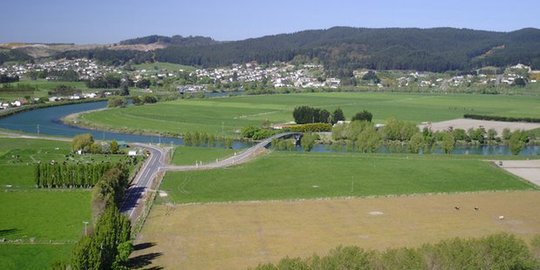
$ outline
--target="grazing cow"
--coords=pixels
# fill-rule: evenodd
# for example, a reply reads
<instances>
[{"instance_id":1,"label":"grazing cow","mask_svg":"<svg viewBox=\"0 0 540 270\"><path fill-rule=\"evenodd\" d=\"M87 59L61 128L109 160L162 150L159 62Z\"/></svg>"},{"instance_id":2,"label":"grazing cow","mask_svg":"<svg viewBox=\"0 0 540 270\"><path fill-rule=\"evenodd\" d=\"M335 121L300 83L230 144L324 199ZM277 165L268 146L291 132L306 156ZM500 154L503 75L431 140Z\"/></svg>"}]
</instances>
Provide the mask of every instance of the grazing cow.
<instances>
[{"instance_id":1,"label":"grazing cow","mask_svg":"<svg viewBox=\"0 0 540 270\"><path fill-rule=\"evenodd\" d=\"M479 207L474 207L474 210L478 211L479 209Z\"/></svg>"},{"instance_id":2,"label":"grazing cow","mask_svg":"<svg viewBox=\"0 0 540 270\"><path fill-rule=\"evenodd\" d=\"M460 210L460 207L459 206L455 206L454 209L456 210Z\"/></svg>"}]
</instances>

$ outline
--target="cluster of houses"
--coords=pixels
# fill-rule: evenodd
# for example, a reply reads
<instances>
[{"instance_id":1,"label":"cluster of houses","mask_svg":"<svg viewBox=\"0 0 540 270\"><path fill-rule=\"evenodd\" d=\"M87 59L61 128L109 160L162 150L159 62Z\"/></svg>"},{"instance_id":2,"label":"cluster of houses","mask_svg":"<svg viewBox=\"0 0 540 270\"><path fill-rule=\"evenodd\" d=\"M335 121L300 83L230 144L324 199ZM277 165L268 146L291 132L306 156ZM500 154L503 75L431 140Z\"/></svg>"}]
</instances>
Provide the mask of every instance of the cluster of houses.
<instances>
[{"instance_id":1,"label":"cluster of houses","mask_svg":"<svg viewBox=\"0 0 540 270\"><path fill-rule=\"evenodd\" d=\"M32 63L18 64L0 67L0 74L11 76L25 77L31 72L44 72L53 74L70 70L75 71L78 75L80 80L91 80L105 75L109 73L121 73L120 69L115 67L97 64L94 60L81 58L79 59L63 59L55 60L39 63ZM51 80L57 80L58 78L53 75L49 75L44 79Z\"/></svg>"},{"instance_id":2,"label":"cluster of houses","mask_svg":"<svg viewBox=\"0 0 540 270\"><path fill-rule=\"evenodd\" d=\"M495 86L504 85L511 86L516 84L516 80L521 79L527 79L525 74L538 74L540 72L532 70L531 67L521 64L517 64L517 65L509 67L503 70L486 72L486 70L482 69L477 70L476 74L459 75L449 77L441 73L432 73L412 72L400 77L396 78L395 82L397 87L402 87L417 86L422 88L427 87L446 89L451 87L455 87L477 85L491 85ZM535 83L538 81L534 78L527 82L531 83ZM378 87L383 87L383 85L379 83Z\"/></svg>"},{"instance_id":3,"label":"cluster of houses","mask_svg":"<svg viewBox=\"0 0 540 270\"><path fill-rule=\"evenodd\" d=\"M225 83L238 82L245 83L266 81L268 85L278 88L286 87L307 88L318 88L320 87L335 88L339 87L341 82L338 78L327 78L323 65L308 64L297 66L286 63L275 63L271 65L259 65L255 62L243 64L234 64L229 67L225 67L212 69L199 69L195 71L195 75L199 78L207 77L216 82Z\"/></svg>"}]
</instances>

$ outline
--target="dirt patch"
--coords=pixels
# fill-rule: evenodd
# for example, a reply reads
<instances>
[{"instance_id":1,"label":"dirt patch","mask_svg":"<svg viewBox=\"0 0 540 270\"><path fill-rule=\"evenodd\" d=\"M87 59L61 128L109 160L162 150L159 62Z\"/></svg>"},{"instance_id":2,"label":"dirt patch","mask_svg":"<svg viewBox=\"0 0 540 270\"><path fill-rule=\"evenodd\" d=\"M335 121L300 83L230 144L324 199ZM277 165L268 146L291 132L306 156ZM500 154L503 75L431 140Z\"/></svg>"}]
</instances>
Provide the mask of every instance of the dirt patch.
<instances>
[{"instance_id":1,"label":"dirt patch","mask_svg":"<svg viewBox=\"0 0 540 270\"><path fill-rule=\"evenodd\" d=\"M146 265L159 266L168 269L243 269L267 262L276 262L283 257L309 256L315 253L323 254L339 245L355 245L371 249L384 249L388 247L417 246L427 242L433 242L454 237L475 237L503 231L514 233L527 240L540 231L540 192L534 191L518 192L498 192L378 198L261 202L246 202L227 204L177 205L173 208L162 205L156 206L152 211L136 243L156 243L152 247L134 252L133 257L143 257L147 254L161 254ZM384 215L373 215L374 211Z\"/></svg>"},{"instance_id":2,"label":"dirt patch","mask_svg":"<svg viewBox=\"0 0 540 270\"><path fill-rule=\"evenodd\" d=\"M524 179L540 187L540 160L508 160L506 161L496 161L495 163L507 171Z\"/></svg>"},{"instance_id":3,"label":"dirt patch","mask_svg":"<svg viewBox=\"0 0 540 270\"><path fill-rule=\"evenodd\" d=\"M427 126L430 126L433 131L440 131L447 130L450 128L456 129L458 128L462 129L467 130L471 128L475 128L483 127L486 131L490 129L495 129L499 135L502 134L503 129L507 128L511 130L530 130L540 128L540 123L511 122L494 121L490 121L469 119L454 119L450 120L419 125L419 128L422 129Z\"/></svg>"}]
</instances>

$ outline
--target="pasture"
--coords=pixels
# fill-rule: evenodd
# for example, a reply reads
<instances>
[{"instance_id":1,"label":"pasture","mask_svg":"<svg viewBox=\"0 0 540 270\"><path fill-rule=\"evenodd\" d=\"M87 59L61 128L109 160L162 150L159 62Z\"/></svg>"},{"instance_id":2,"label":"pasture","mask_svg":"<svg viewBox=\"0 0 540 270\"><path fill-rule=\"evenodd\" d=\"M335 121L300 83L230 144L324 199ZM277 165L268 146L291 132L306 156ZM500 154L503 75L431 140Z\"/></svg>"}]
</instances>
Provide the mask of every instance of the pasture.
<instances>
[{"instance_id":1,"label":"pasture","mask_svg":"<svg viewBox=\"0 0 540 270\"><path fill-rule=\"evenodd\" d=\"M171 164L182 165L193 165L197 162L207 163L214 162L218 159L222 159L233 154L237 150L221 148L194 147L193 147L180 146L175 148Z\"/></svg>"},{"instance_id":2,"label":"pasture","mask_svg":"<svg viewBox=\"0 0 540 270\"><path fill-rule=\"evenodd\" d=\"M284 257L310 256L314 253L322 255L340 245L356 245L362 248L381 250L390 247L413 247L455 237L478 237L499 232L507 232L528 240L540 232L540 197L538 191L512 191L433 195L322 200L285 201L178 205L158 205L154 207L136 243L151 243L148 248L134 252L131 257L154 258L147 267L162 267L168 269L243 269L256 266L260 263L275 262ZM459 206L461 210L455 210L454 206Z\"/></svg>"},{"instance_id":3,"label":"pasture","mask_svg":"<svg viewBox=\"0 0 540 270\"><path fill-rule=\"evenodd\" d=\"M169 194L168 199L174 203L209 202L298 199L399 194L455 192L464 192L488 190L515 190L534 189L533 185L508 173L489 162L464 156L423 155L396 155L344 153L313 153L274 152L247 164L230 168L204 171L176 172L167 173L160 188Z\"/></svg>"},{"instance_id":4,"label":"pasture","mask_svg":"<svg viewBox=\"0 0 540 270\"><path fill-rule=\"evenodd\" d=\"M0 188L4 190L35 189L33 172L35 162L48 162L54 160L58 162L66 160L74 160L83 162L92 160L101 161L101 160L114 162L120 159L121 155L111 155L107 156L101 155L78 155L66 157L71 151L70 143L66 142L42 140L31 140L8 138L0 138L0 170L2 173L0 176Z\"/></svg>"},{"instance_id":5,"label":"pasture","mask_svg":"<svg viewBox=\"0 0 540 270\"><path fill-rule=\"evenodd\" d=\"M266 95L262 96L241 96L221 98L180 100L156 104L112 109L80 115L81 123L112 129L119 129L154 133L158 132L182 134L186 132L206 132L218 135L236 135L241 128L252 125L259 126L266 120L276 123L293 121L292 112L296 106L307 105L326 109L332 111L339 107L343 110L348 120L356 113L365 109L373 113L375 122L381 123L392 117L417 123L428 121L433 122L460 118L466 113L508 116L534 117L540 114L540 96L464 95L447 94L443 95L387 93L304 93L300 94Z\"/></svg>"},{"instance_id":6,"label":"pasture","mask_svg":"<svg viewBox=\"0 0 540 270\"><path fill-rule=\"evenodd\" d=\"M16 91L4 88L0 85L0 99L5 99L9 100L18 98L22 98L26 96L37 97L48 97L48 92L56 88L61 85L72 87L78 89L83 90L83 92L88 92L89 90L85 83L86 82L78 82L56 81L49 81L42 79L37 80L21 80L21 81L9 84L3 84L6 86L11 85L15 87L19 86L30 86L31 88L35 88L35 90L31 89L27 91Z\"/></svg>"},{"instance_id":7,"label":"pasture","mask_svg":"<svg viewBox=\"0 0 540 270\"><path fill-rule=\"evenodd\" d=\"M169 72L177 72L181 70L190 72L196 70L196 68L192 66L189 66L171 63L165 62L156 62L152 63L143 63L132 66L138 70L145 70L148 72L168 71Z\"/></svg>"},{"instance_id":8,"label":"pasture","mask_svg":"<svg viewBox=\"0 0 540 270\"><path fill-rule=\"evenodd\" d=\"M57 260L69 258L73 246L83 233L84 228L83 221L91 221L90 197L90 190L72 189L35 189L33 171L35 162L62 161L68 159L72 159L80 161L101 160L117 160L118 156L89 155L66 157L70 152L70 144L66 142L55 141L6 138L0 138L0 199L0 239L4 239L0 246L0 269L48 269L50 263Z\"/></svg>"},{"instance_id":9,"label":"pasture","mask_svg":"<svg viewBox=\"0 0 540 270\"><path fill-rule=\"evenodd\" d=\"M34 270L35 269L49 269L51 264L56 261L63 260L68 260L74 244L0 244L0 269Z\"/></svg>"}]
</instances>

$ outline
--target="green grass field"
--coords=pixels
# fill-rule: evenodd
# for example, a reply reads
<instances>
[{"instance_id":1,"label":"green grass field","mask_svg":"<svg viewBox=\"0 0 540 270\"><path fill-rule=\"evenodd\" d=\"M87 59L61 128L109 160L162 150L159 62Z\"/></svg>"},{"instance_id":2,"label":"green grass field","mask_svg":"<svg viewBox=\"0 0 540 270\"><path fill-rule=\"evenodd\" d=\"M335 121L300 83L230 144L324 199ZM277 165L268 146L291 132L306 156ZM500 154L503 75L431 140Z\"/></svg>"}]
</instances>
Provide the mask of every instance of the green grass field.
<instances>
[{"instance_id":1,"label":"green grass field","mask_svg":"<svg viewBox=\"0 0 540 270\"><path fill-rule=\"evenodd\" d=\"M78 82L56 81L49 81L42 79L37 80L22 80L16 83L12 83L13 86L22 85L27 85L38 89L35 91L26 91L22 92L18 91L13 91L5 90L0 87L0 100L4 99L8 100L18 98L23 98L24 96L39 97L48 97L48 91L52 90L61 85L69 86L78 89L83 90L83 92L91 92L86 85L85 82Z\"/></svg>"},{"instance_id":2,"label":"green grass field","mask_svg":"<svg viewBox=\"0 0 540 270\"><path fill-rule=\"evenodd\" d=\"M0 188L8 190L28 189L32 190L35 188L33 175L34 163L39 161L44 162L48 162L53 160L58 161L63 161L67 159L81 161L89 161L93 160L98 161L105 160L113 162L118 160L122 157L118 155L113 156L95 155L84 155L65 158L71 151L70 144L66 142L41 140L30 140L7 138L0 138L0 170L2 173L0 176Z\"/></svg>"},{"instance_id":3,"label":"green grass field","mask_svg":"<svg viewBox=\"0 0 540 270\"><path fill-rule=\"evenodd\" d=\"M0 238L11 240L21 239L25 242L31 241L33 237L35 242L45 243L50 240L55 241L77 241L83 230L83 221L90 221L91 216L90 209L90 192L85 190L71 190L65 191L55 190L51 191L45 190L34 190L36 191L3 192L0 198L0 205L2 205L0 212L1 219L0 220Z\"/></svg>"},{"instance_id":4,"label":"green grass field","mask_svg":"<svg viewBox=\"0 0 540 270\"><path fill-rule=\"evenodd\" d=\"M217 148L195 147L190 147L180 146L175 149L172 160L172 164L183 165L192 165L198 162L208 163L209 162L215 162L216 159L221 159L233 154L236 151L232 149Z\"/></svg>"},{"instance_id":5,"label":"green grass field","mask_svg":"<svg viewBox=\"0 0 540 270\"><path fill-rule=\"evenodd\" d=\"M170 72L175 72L181 70L181 69L185 71L195 71L196 69L195 67L177 64L164 62L157 62L153 63L144 63L136 65L133 67L139 70L145 69L147 72L152 71L166 70Z\"/></svg>"},{"instance_id":6,"label":"green grass field","mask_svg":"<svg viewBox=\"0 0 540 270\"><path fill-rule=\"evenodd\" d=\"M70 153L70 144L67 142L40 140L0 138L0 206L0 239L5 239L5 243L0 243L0 269L47 269L52 261L69 258L73 245L82 235L84 226L82 221L91 221L90 199L91 195L90 190L70 189L63 190L57 189L36 189L33 180L33 163L37 161L47 162L51 160L62 161L66 159L66 154ZM73 157L77 160L114 160L120 157L114 156L85 155Z\"/></svg>"},{"instance_id":7,"label":"green grass field","mask_svg":"<svg viewBox=\"0 0 540 270\"><path fill-rule=\"evenodd\" d=\"M116 129L133 130L151 132L164 132L181 133L199 131L211 133L218 135L234 135L243 127L251 125L259 126L263 121L268 120L275 123L293 121L292 112L295 107L302 105L308 105L327 109L331 112L338 107L342 108L348 120L356 113L365 109L373 113L375 122L382 122L391 117L418 123L425 121L438 121L459 118L466 113L511 116L536 117L540 114L540 97L536 96L469 95L440 95L385 93L306 93L300 94L253 96L242 96L225 98L181 100L150 105L119 108L85 114L81 116L82 123L89 123L102 127Z\"/></svg>"},{"instance_id":8,"label":"green grass field","mask_svg":"<svg viewBox=\"0 0 540 270\"><path fill-rule=\"evenodd\" d=\"M272 152L273 153L250 163L232 168L216 170L168 173L160 188L169 194L170 200L176 203L227 201L299 199L306 198L426 193L484 191L489 190L510 190L533 189L533 186L485 161L451 156L384 155L309 153Z\"/></svg>"},{"instance_id":9,"label":"green grass field","mask_svg":"<svg viewBox=\"0 0 540 270\"><path fill-rule=\"evenodd\" d=\"M50 265L55 261L64 260L68 260L74 245L72 244L57 244L53 245L45 244L0 244L0 269L34 270L35 269L49 269Z\"/></svg>"}]
</instances>

